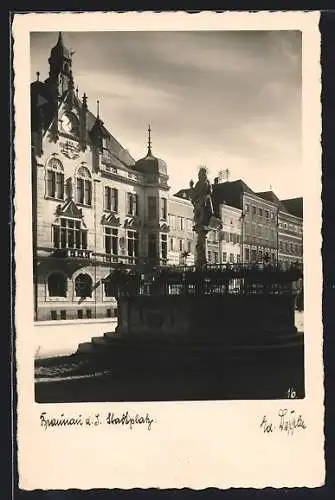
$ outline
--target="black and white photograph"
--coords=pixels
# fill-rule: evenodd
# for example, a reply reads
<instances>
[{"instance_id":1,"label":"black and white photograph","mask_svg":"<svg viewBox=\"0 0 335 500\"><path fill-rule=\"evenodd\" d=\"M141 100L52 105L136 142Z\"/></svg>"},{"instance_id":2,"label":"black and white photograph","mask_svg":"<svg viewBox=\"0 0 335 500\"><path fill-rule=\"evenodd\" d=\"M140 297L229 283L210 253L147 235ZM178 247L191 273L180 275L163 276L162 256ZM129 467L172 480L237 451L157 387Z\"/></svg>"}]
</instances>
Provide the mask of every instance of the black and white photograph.
<instances>
[{"instance_id":1,"label":"black and white photograph","mask_svg":"<svg viewBox=\"0 0 335 500\"><path fill-rule=\"evenodd\" d=\"M34 296L34 320L41 325L35 365L36 401L43 402L155 400L250 399L304 397L303 264L303 208L301 158L302 39L300 31L261 31L31 33L31 117ZM63 348L64 356L51 358ZM51 334L54 344L47 346ZM70 333L75 324L77 335Z\"/></svg>"},{"instance_id":2,"label":"black and white photograph","mask_svg":"<svg viewBox=\"0 0 335 500\"><path fill-rule=\"evenodd\" d=\"M134 487L295 486L321 483L323 473L321 263L321 187L319 45L316 14L291 13L216 15L176 13L82 14L19 15L14 33L16 108L16 201L17 353L21 464L26 463L29 439L47 451L47 460L36 458L26 487L59 488ZM74 468L77 458L94 456L94 470ZM102 458L110 445L119 451L112 460L111 474ZM296 466L304 449L310 451L311 463L297 472ZM244 475L236 476L237 453L243 456ZM214 465L209 474L199 476L195 471L212 461ZM137 464L142 453L148 466L145 472ZM57 477L50 472L57 463L61 470ZM176 472L175 465L182 461L185 465ZM164 456L158 453L162 445L167 449Z\"/></svg>"}]
</instances>

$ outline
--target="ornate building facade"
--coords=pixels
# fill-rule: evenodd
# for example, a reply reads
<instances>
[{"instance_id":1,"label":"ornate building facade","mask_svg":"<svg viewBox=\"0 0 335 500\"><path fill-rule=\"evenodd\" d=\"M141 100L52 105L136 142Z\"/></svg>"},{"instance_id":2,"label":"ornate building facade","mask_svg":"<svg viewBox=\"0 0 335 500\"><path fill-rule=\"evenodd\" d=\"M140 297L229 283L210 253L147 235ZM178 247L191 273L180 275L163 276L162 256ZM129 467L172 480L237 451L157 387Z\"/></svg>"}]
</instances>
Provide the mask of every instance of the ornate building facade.
<instances>
[{"instance_id":1,"label":"ornate building facade","mask_svg":"<svg viewBox=\"0 0 335 500\"><path fill-rule=\"evenodd\" d=\"M72 53L65 47L61 32L49 58L49 76L43 83L39 77L31 84L31 141L33 232L33 251L35 320L63 320L110 317L114 315L116 305L108 278L114 266L146 264L163 265L194 265L195 235L193 228L193 207L186 188L171 196L169 192L167 164L153 154L150 127L146 154L141 159L135 160L105 126L100 116L99 101L94 114L89 108L87 96L78 97L72 70ZM209 264L238 264L263 262L265 258L272 262L302 262L302 214L298 213L300 199L283 202L265 193L254 193L242 180L220 183L215 179L212 197L215 217L221 221L221 226L213 228L207 235L207 260Z\"/></svg>"},{"instance_id":2,"label":"ornate building facade","mask_svg":"<svg viewBox=\"0 0 335 500\"><path fill-rule=\"evenodd\" d=\"M34 279L35 301L35 320L87 318L113 316L113 303L108 284L108 276L112 267L117 264L136 264L140 261L163 264L168 262L169 229L168 224L168 197L169 189L166 163L152 154L151 131L149 126L147 154L136 162L105 127L100 115L98 101L96 115L89 110L86 95L78 96L72 71L72 57L60 34L49 58L49 76L43 83L38 77L31 85L31 121Z\"/></svg>"}]
</instances>

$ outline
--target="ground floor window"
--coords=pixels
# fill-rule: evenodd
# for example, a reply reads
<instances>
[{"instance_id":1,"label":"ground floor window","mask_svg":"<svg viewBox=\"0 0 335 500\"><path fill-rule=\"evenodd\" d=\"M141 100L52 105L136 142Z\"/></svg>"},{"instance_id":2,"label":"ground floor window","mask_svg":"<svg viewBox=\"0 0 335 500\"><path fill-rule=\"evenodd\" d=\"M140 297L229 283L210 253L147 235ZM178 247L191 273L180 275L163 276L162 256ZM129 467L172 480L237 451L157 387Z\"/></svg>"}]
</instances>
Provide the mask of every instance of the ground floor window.
<instances>
[{"instance_id":1,"label":"ground floor window","mask_svg":"<svg viewBox=\"0 0 335 500\"><path fill-rule=\"evenodd\" d=\"M66 297L67 295L67 280L65 276L61 273L56 272L51 274L48 278L48 293L49 297Z\"/></svg>"},{"instance_id":2,"label":"ground floor window","mask_svg":"<svg viewBox=\"0 0 335 500\"><path fill-rule=\"evenodd\" d=\"M77 297L85 298L93 296L92 295L92 281L91 277L87 274L79 274L75 280L75 293Z\"/></svg>"},{"instance_id":3,"label":"ground floor window","mask_svg":"<svg viewBox=\"0 0 335 500\"><path fill-rule=\"evenodd\" d=\"M115 288L108 280L104 282L104 293L106 298L114 297L115 295Z\"/></svg>"}]
</instances>

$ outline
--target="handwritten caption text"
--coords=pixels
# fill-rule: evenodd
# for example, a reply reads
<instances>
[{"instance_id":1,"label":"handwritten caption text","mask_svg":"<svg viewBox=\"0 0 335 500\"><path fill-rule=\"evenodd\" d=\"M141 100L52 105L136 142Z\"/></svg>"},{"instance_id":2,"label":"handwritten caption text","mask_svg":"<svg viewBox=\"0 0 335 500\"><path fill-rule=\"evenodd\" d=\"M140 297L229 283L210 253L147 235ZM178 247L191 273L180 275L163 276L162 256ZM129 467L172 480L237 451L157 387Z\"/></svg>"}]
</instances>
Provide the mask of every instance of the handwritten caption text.
<instances>
[{"instance_id":1,"label":"handwritten caption text","mask_svg":"<svg viewBox=\"0 0 335 500\"><path fill-rule=\"evenodd\" d=\"M81 414L74 416L65 415L63 412L58 416L50 415L43 411L40 415L40 424L45 430L54 428L65 427L96 427L104 425L125 427L131 430L137 426L143 426L150 431L155 420L147 413L145 415L135 414L132 415L127 411L120 414L117 414L113 412L109 412L104 415L97 413L92 416L85 416Z\"/></svg>"}]
</instances>

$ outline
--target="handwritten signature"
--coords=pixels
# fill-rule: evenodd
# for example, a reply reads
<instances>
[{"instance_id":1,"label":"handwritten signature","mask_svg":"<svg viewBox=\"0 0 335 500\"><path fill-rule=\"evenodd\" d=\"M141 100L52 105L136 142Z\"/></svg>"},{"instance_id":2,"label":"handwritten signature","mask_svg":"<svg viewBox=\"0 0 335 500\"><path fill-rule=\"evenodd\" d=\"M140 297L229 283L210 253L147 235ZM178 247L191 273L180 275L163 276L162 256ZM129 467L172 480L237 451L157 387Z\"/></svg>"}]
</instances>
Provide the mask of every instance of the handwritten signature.
<instances>
[{"instance_id":1,"label":"handwritten signature","mask_svg":"<svg viewBox=\"0 0 335 500\"><path fill-rule=\"evenodd\" d=\"M275 421L271 421L265 414L263 417L260 426L264 433L269 434L277 431L285 433L288 435L292 435L298 430L304 430L308 427L305 423L301 414L298 415L294 410L290 410L286 408L279 410Z\"/></svg>"}]
</instances>

